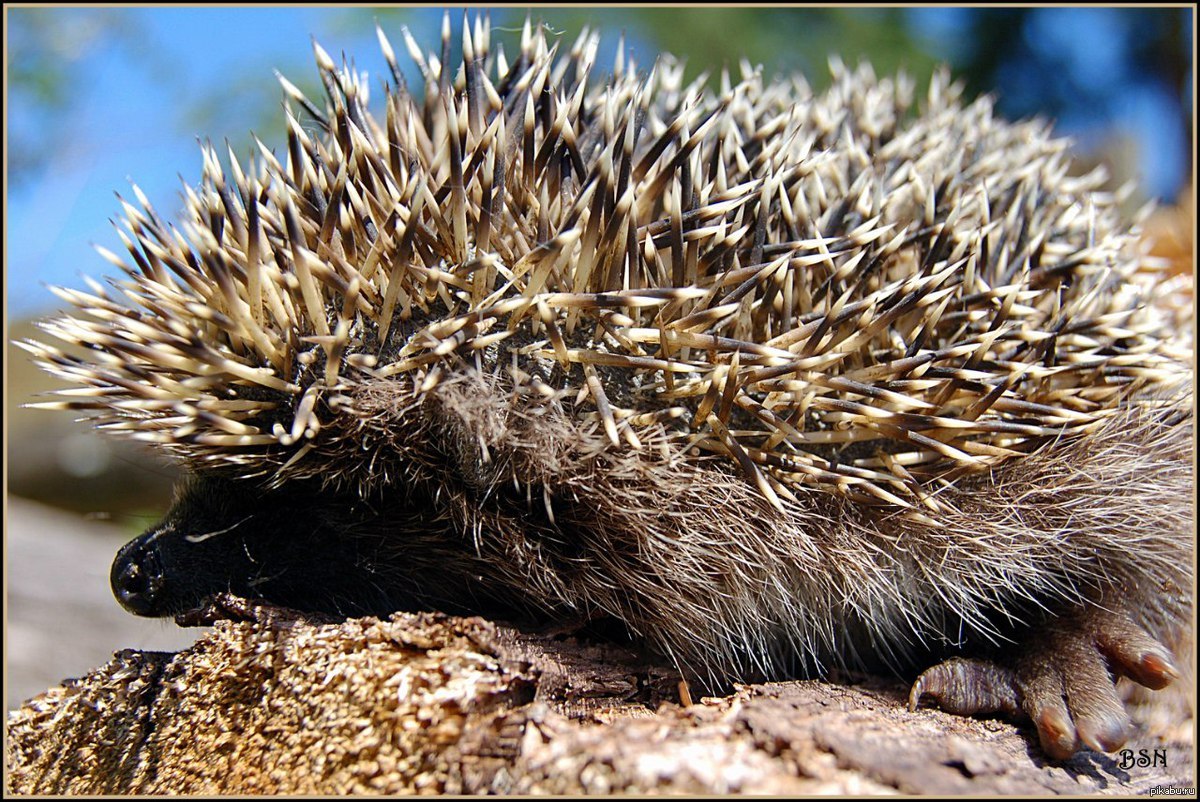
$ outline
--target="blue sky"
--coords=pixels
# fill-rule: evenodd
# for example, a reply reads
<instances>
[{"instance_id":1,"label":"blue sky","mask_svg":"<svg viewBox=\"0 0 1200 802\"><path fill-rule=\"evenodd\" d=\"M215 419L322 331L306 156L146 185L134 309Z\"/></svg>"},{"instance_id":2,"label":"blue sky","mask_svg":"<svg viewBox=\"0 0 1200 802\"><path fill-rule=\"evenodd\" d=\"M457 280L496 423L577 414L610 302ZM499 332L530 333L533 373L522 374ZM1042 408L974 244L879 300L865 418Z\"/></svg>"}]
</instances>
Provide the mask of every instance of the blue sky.
<instances>
[{"instance_id":1,"label":"blue sky","mask_svg":"<svg viewBox=\"0 0 1200 802\"><path fill-rule=\"evenodd\" d=\"M192 130L169 112L180 105L177 95L202 96L224 82L234 104L249 81L268 91L278 107L279 91L270 67L303 64L312 77L310 38L313 33L331 54L352 53L359 69L380 76L385 66L372 33L348 32L332 8L169 8L125 8L146 51L119 42L89 39L89 9L57 8L36 12L55 15L56 43L66 58L76 57L77 101L62 119L46 119L23 97L13 96L8 104L8 129L29 133L33 126L46 126L47 135L68 131L46 168L9 189L7 201L6 280L9 315L21 316L48 312L58 304L43 284L81 285L79 274L99 276L113 271L92 249L93 242L120 253L121 245L109 222L120 210L113 191L129 197L129 183L136 182L160 211L169 217L179 204L180 177L194 183L201 169L196 137L245 139L246 130L218 117L228 130ZM1102 139L1101 130L1125 130L1138 145L1142 194L1173 197L1182 171L1180 135L1163 121L1177 111L1178 99L1123 72L1119 19L1104 9L1063 8L1043 17L1029 34L1031 46L1054 48L1075 81L1108 86L1113 100L1109 108L1060 118L1059 131L1076 136L1084 147ZM926 8L909 13L914 29L923 31L933 53L951 60L967 13L960 9ZM440 21L439 9L413 9L405 21L421 41L434 42ZM634 40L643 67L649 65L651 45ZM400 44L399 23L387 23L394 44ZM1033 86L1037 79L1018 75L1013 86ZM615 42L617 31L605 32L607 42ZM7 14L30 13L9 8Z\"/></svg>"}]
</instances>

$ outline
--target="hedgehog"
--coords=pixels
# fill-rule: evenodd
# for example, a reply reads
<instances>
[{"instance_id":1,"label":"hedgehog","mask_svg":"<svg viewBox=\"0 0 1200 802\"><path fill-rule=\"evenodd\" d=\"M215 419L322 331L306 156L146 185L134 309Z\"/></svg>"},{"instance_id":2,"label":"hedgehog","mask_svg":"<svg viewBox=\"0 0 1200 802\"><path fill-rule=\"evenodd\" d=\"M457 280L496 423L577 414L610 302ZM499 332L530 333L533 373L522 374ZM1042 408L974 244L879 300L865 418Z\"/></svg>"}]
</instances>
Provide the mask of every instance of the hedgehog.
<instances>
[{"instance_id":1,"label":"hedgehog","mask_svg":"<svg viewBox=\"0 0 1200 802\"><path fill-rule=\"evenodd\" d=\"M597 627L637 640L705 689L733 681L828 676L832 670L888 671L911 680L910 707L929 699L949 712L1029 717L1050 757L1121 747L1132 727L1114 686L1120 676L1157 690L1181 676L1167 644L1186 631L1192 608L1192 341L1159 302L1170 287L1153 273L1102 172L1073 173L1069 147L1044 121L1004 122L988 96L968 102L943 68L918 96L915 80L830 61L831 86L816 93L801 75L769 78L749 63L685 83L682 63L665 53L643 72L620 43L612 70L595 78L599 36L585 29L570 47L526 21L510 59L483 16L463 21L459 61L448 16L433 51L401 31L423 86L410 90L383 29L383 112L371 109L368 78L312 42L325 97L315 102L282 75L287 149L259 148L247 162L203 142L203 175L174 224L163 220L136 185L117 229L129 256L98 249L123 275L83 291L54 288L75 310L43 323L45 333L83 351L26 341L42 367L71 385L38 406L85 411L98 429L153 444L188 470L166 517L119 551L110 573L117 600L135 615L187 617L222 593L339 617L425 610Z\"/></svg>"}]
</instances>

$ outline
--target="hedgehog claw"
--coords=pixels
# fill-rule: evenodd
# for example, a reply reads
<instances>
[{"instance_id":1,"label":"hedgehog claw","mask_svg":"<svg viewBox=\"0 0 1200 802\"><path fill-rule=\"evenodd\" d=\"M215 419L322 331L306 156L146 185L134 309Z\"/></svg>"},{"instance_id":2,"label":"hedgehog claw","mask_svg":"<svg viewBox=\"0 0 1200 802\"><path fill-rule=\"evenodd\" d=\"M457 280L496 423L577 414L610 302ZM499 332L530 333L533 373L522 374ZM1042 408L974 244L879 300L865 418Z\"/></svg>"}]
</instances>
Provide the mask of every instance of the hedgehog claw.
<instances>
[{"instance_id":1,"label":"hedgehog claw","mask_svg":"<svg viewBox=\"0 0 1200 802\"><path fill-rule=\"evenodd\" d=\"M1168 651L1156 640L1126 617L1121 615L1110 615L1104 626L1097 628L1094 634L1097 647L1106 659L1111 670L1153 690L1160 690L1181 677Z\"/></svg>"},{"instance_id":2,"label":"hedgehog claw","mask_svg":"<svg viewBox=\"0 0 1200 802\"><path fill-rule=\"evenodd\" d=\"M1054 759L1066 759L1083 747L1108 753L1119 749L1127 739L1132 725L1115 689L1116 676L1125 676L1149 688L1159 690L1180 677L1166 648L1122 613L1096 609L1079 616L1064 617L1028 640L1012 660L1002 663L956 657L926 670L915 682L909 694L909 710L915 710L923 697L932 697L940 709L957 715L998 714L1034 722L1043 750Z\"/></svg>"}]
</instances>

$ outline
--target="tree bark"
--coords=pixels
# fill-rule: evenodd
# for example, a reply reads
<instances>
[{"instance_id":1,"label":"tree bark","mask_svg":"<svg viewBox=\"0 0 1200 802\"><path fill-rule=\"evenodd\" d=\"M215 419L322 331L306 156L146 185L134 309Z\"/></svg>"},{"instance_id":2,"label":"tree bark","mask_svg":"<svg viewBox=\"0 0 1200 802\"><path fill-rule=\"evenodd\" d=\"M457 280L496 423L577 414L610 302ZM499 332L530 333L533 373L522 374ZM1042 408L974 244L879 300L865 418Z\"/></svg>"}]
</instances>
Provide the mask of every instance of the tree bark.
<instances>
[{"instance_id":1,"label":"tree bark","mask_svg":"<svg viewBox=\"0 0 1200 802\"><path fill-rule=\"evenodd\" d=\"M729 696L679 704L679 675L619 646L590 644L562 634L527 634L476 618L410 613L322 624L277 607L246 607L248 620L218 621L212 633L180 653L126 651L83 678L49 689L9 715L7 791L26 794L580 793L939 794L1137 794L1162 785L1194 785L1191 725L1183 709L1144 715L1131 748L1163 749L1166 765L1122 767L1121 756L1084 752L1061 764L1043 757L1031 729L996 720L965 719L926 709L908 713L903 685L874 679L852 685L805 681L737 686Z\"/></svg>"}]
</instances>

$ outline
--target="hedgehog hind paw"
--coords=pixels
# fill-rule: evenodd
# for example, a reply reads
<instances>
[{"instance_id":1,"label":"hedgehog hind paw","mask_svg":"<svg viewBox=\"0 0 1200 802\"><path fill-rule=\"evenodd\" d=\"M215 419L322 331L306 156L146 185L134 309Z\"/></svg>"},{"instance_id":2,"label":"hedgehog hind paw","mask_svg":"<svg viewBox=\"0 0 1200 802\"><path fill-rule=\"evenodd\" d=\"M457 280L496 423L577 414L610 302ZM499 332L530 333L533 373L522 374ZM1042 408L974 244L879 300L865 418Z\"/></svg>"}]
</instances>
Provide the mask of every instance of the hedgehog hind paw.
<instances>
[{"instance_id":1,"label":"hedgehog hind paw","mask_svg":"<svg viewBox=\"0 0 1200 802\"><path fill-rule=\"evenodd\" d=\"M924 697L932 697L940 709L957 715L998 714L1034 722L1042 748L1053 759L1066 759L1084 747L1110 753L1125 744L1131 729L1130 719L1116 691L1115 680L1121 675L1156 691L1179 677L1168 650L1124 613L1095 609L1077 617L1062 619L1032 634L1011 658L992 661L954 657L923 672L910 688L909 707L914 711Z\"/></svg>"}]
</instances>

